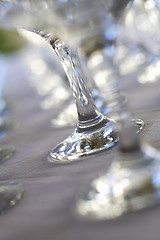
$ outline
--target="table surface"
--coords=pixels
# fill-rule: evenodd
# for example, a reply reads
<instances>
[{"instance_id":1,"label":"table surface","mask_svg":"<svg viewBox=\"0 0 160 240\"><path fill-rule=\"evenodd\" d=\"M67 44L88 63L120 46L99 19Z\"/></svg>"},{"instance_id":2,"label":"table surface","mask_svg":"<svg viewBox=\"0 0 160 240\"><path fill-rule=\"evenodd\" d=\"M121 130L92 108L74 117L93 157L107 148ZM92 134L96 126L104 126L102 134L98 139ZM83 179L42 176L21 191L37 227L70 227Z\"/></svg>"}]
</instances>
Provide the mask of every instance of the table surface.
<instances>
[{"instance_id":1,"label":"table surface","mask_svg":"<svg viewBox=\"0 0 160 240\"><path fill-rule=\"evenodd\" d=\"M69 240L73 239L96 240L159 240L160 232L159 222L160 220L160 208L156 207L147 210L126 215L115 220L109 221L99 221L85 220L78 217L74 212L75 201L80 191L95 178L105 173L117 155L116 149L111 150L85 159L67 164L49 163L48 158L49 152L53 146L57 144L71 133L74 128L53 128L50 123L51 119L56 116L64 107L64 105L60 107L47 110L43 110L40 106L43 97L37 94L36 89L32 87L29 77L29 71L25 63L25 59L27 55L32 53L35 58L34 49L40 49L40 45L36 47L32 42L28 48L28 53L21 52L8 60L8 71L6 79L7 87L6 96L9 106L9 116L18 121L19 125L17 129L10 131L4 138L0 139L1 144L10 144L15 146L16 150L16 154L0 166L0 177L1 183L8 183L10 182L21 183L25 190L25 194L21 202L14 208L0 218L0 240L32 239L39 240ZM141 136L156 147L160 147L160 82L144 84L139 84L135 78L133 82L124 80L130 98L130 102L135 118L142 118L145 123L145 129ZM53 66L57 60L56 56L53 56ZM46 52L52 49L46 48Z\"/></svg>"}]
</instances>

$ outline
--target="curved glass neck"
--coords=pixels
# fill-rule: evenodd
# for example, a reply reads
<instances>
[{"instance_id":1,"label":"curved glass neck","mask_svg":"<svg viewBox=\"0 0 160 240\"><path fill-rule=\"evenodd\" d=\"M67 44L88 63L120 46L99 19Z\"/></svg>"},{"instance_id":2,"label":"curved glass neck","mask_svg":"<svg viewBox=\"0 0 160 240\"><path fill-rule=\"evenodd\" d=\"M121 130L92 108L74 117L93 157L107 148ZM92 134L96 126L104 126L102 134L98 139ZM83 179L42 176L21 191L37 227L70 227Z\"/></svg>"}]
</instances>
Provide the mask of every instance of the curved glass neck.
<instances>
[{"instance_id":1,"label":"curved glass neck","mask_svg":"<svg viewBox=\"0 0 160 240\"><path fill-rule=\"evenodd\" d=\"M53 41L50 41L51 46L53 47L60 60L66 74L68 78L76 103L78 115L78 128L83 129L89 128L95 126L101 122L102 120L103 122L104 117L98 110L95 106L91 95L85 83L78 56L76 52L68 49L61 40L57 39Z\"/></svg>"}]
</instances>

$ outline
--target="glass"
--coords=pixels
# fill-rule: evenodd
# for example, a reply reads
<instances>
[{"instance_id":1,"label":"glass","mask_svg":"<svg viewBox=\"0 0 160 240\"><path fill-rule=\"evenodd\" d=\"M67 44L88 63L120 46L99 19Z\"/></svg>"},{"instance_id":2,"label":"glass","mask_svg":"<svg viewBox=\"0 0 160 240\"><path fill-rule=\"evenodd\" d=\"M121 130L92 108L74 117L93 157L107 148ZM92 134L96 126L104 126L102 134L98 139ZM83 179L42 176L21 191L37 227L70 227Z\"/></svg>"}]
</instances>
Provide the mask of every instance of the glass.
<instances>
[{"instance_id":1,"label":"glass","mask_svg":"<svg viewBox=\"0 0 160 240\"><path fill-rule=\"evenodd\" d=\"M70 49L69 48L70 52L71 59L73 62L74 63L69 65L72 66L80 78L85 80L85 82L90 90L91 95L93 99L95 105L102 114L107 115L112 111L111 107L109 106L104 94L102 94L100 90L95 83L92 78L93 77L84 74L84 69L79 58L79 56L77 52L77 50ZM53 127L61 127L76 126L78 119L77 112L75 104L73 100L71 100L69 104L63 109L57 117L52 119L52 123ZM58 56L59 54L56 49L55 50L57 53ZM65 64L65 60L64 63L61 64ZM69 72L73 72L73 69L72 71Z\"/></svg>"},{"instance_id":2,"label":"glass","mask_svg":"<svg viewBox=\"0 0 160 240\"><path fill-rule=\"evenodd\" d=\"M74 160L103 150L108 149L114 146L117 142L118 138L114 131L114 121L109 119L100 113L94 105L93 100L82 78L78 74L74 72L70 72L70 65L71 65L73 70L73 64L72 57L68 54L68 50L61 41L55 39L51 39L49 34L49 40L61 59L63 64L63 58L69 65L64 65L67 75L68 73L70 83L76 102L78 114L78 126L72 135L62 142L55 148L51 152L51 159L58 160ZM19 1L15 1L16 4L20 2L19 8L15 7L15 12L20 11L21 7L24 7L24 17L22 12L19 14L23 16L23 23L26 16L25 24L27 28L31 29L31 25L35 32L34 23L36 28L38 23L39 26L38 20L42 12L37 12L36 9L41 10L43 7L43 11L47 5L43 6L44 2L40 2L35 10L35 6L32 1L25 2ZM14 25L20 27L21 25L18 18L21 17L16 15ZM14 14L13 5L11 5L9 17L13 18L12 17ZM49 12L51 2L47 0L46 4L49 3L48 10ZM37 13L31 17L30 11ZM42 25L45 24L45 20L42 20ZM43 29L41 25L39 29Z\"/></svg>"},{"instance_id":3,"label":"glass","mask_svg":"<svg viewBox=\"0 0 160 240\"><path fill-rule=\"evenodd\" d=\"M59 38L65 40L63 41L72 48L79 46L83 51L87 57L87 65L95 59L94 53L96 53L97 49L102 47L104 38L107 37L107 45L105 46L109 64L111 68L115 68L112 65L112 43L116 38L116 29L111 29L111 22L113 19L110 15L105 23L106 27L103 24L98 31L90 31L88 36L88 30L91 27L86 14L86 6L92 6L89 12L92 24L96 27L103 16L109 13L107 9L110 9L115 20L117 21L123 9L125 8L129 1L124 1L111 3L102 1L99 3L95 1L92 2L88 1L65 1L65 3L61 1L49 1L34 2L32 1L14 1L14 3L19 5L14 10L13 1L7 18L13 19L14 16L14 26L19 27L25 22L25 27L35 32L38 26L39 29L47 29L47 32L53 32L54 36L58 36L58 40L51 35L45 35L45 37L49 39L50 43L55 50L61 61L68 77L76 102L78 117L78 124L73 134L51 150L51 161L71 161L105 150L112 148L118 141L118 137L115 130L115 121L103 115L95 106L91 95L82 76L83 76L78 64L76 65L73 59L76 59L76 54L68 49ZM104 36L99 35L100 31L105 27L107 29ZM143 122L139 120L138 123L138 127L142 128ZM21 16L23 16L23 23L18 20L22 19ZM94 18L93 16L95 9L97 9ZM47 17L42 19L42 14ZM97 11L100 7L102 11ZM2 13L3 17L7 14ZM100 16L96 14L100 12ZM92 42L92 37L95 40ZM121 93L119 98L122 98ZM102 57L103 53L99 55Z\"/></svg>"},{"instance_id":4,"label":"glass","mask_svg":"<svg viewBox=\"0 0 160 240\"><path fill-rule=\"evenodd\" d=\"M106 65L104 66L102 61L105 54L108 60L105 64L109 65L111 69L115 69L112 63L113 53L113 43L116 38L116 29L114 29L115 25L110 25L113 19L110 15L97 32L97 26L102 17L107 15L108 8L112 11L112 14L115 14L114 21L117 22L119 15L123 8L127 5L128 1L123 2L119 3L115 1L113 5L106 1L104 5L104 1L99 3L95 1L91 3L90 1L84 2L85 1L78 2L68 1L64 4L57 0L53 7L51 4L51 9L53 8L53 23L54 21L54 17L58 19L57 24L57 34L60 38L64 39L68 45L74 46L78 46L82 51L87 59L86 64L93 73L93 78L106 78L105 74L107 75ZM73 135L58 145L58 148L56 148L51 151L51 155L53 158L57 158L57 154L66 154L66 151L73 151L73 146L78 149L79 147L82 156L94 153L97 151L105 149L101 144L107 140L99 134L98 139L93 139L94 145L91 143L90 136L84 135L86 140L85 147L89 145L89 149L85 155L85 152L81 146L80 137L74 136L75 134L74 132ZM111 89L111 95L115 94L117 87L112 85L116 85L117 83L116 78L115 81L108 84L108 93ZM105 23L106 32L104 33L109 36L104 36L99 32L104 28ZM103 46L103 39L106 37L108 38L105 46ZM102 70L96 75L97 68L101 67ZM122 94L119 91L119 95L117 101L122 98ZM90 25L94 26L94 30L90 31ZM78 144L71 141L77 138ZM86 9L87 7L91 6L88 14ZM88 120L96 117L89 115ZM100 133L102 129L98 129L96 135ZM100 15L97 15L99 8L101 8ZM96 66L96 65L98 61L102 63L100 67L100 64ZM109 129L105 123L105 130ZM80 114L79 116L79 123L81 123ZM103 52L98 52L101 48ZM96 145L98 146L98 150L96 150ZM142 121L139 121L141 126ZM95 125L97 129L97 122ZM75 157L76 153L72 156ZM103 6L105 8L102 10ZM82 92L83 87L81 87ZM87 125L85 127L87 130ZM113 131L113 126L111 131ZM106 133L102 134L105 135Z\"/></svg>"},{"instance_id":5,"label":"glass","mask_svg":"<svg viewBox=\"0 0 160 240\"><path fill-rule=\"evenodd\" d=\"M158 151L148 144L144 143L135 132L126 114L124 118L124 108L120 106L121 117L119 122L118 129L120 140L120 145L116 157L111 166L105 175L98 178L93 181L86 191L83 192L78 199L76 205L78 213L83 216L90 218L101 219L111 219L119 217L124 214L143 209L159 204L160 200L159 189L160 191L160 152ZM145 44L148 40L152 42L151 48L155 41L150 39L150 29L147 35L145 31ZM148 1L139 0L135 0L133 7L139 3L143 6ZM134 32L134 37L143 36L143 31ZM142 12L140 12L136 17L135 22L141 16ZM148 23L146 17L144 23L147 27ZM134 73L138 76L138 71ZM125 27L123 24L121 27Z\"/></svg>"},{"instance_id":6,"label":"glass","mask_svg":"<svg viewBox=\"0 0 160 240\"><path fill-rule=\"evenodd\" d=\"M113 147L118 140L117 136L113 131L114 125L114 121L110 120L101 114L98 110L93 104L93 100L82 78L77 78L77 76L69 77L70 85L72 89L76 102L78 114L78 125L76 129L73 134L62 142L55 148L51 152L51 156L53 159L73 160L77 159L82 156L84 157L99 151ZM65 49L61 48L61 42L58 40L54 42L56 50L60 48L61 52L60 55L63 60L63 55L66 55ZM68 57L71 62L70 54L69 53Z\"/></svg>"}]
</instances>

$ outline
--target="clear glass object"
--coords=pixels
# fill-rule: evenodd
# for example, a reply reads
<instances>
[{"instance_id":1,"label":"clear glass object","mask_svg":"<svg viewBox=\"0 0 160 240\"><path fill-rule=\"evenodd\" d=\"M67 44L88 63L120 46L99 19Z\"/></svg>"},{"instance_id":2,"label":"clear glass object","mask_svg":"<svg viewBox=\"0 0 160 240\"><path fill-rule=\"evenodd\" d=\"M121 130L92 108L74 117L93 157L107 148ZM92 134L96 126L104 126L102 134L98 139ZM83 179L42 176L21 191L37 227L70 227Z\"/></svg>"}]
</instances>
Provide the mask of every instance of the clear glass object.
<instances>
[{"instance_id":1,"label":"clear glass object","mask_svg":"<svg viewBox=\"0 0 160 240\"><path fill-rule=\"evenodd\" d=\"M133 138L133 131L130 129L121 129L121 145L116 155L115 159L108 170L103 176L99 177L93 181L89 187L80 194L77 200L76 205L76 211L85 218L103 219L107 220L119 217L130 212L136 211L150 207L160 203L160 198L159 193L160 187L160 183L159 179L160 173L160 152L156 150L152 147L139 141L137 138L137 136ZM126 144L127 140L129 143Z\"/></svg>"},{"instance_id":2,"label":"clear glass object","mask_svg":"<svg viewBox=\"0 0 160 240\"><path fill-rule=\"evenodd\" d=\"M69 72L70 66L66 71L69 75L69 79L73 94L76 100L77 109L78 113L78 125L76 129L72 135L62 142L55 148L51 152L51 160L60 160L64 161L69 160L73 160L113 147L118 141L118 138L114 130L115 122L111 120L100 113L94 105L93 100L82 78L73 72ZM59 51L58 55L62 60L63 63L63 57L68 64L73 64L72 57L68 53L68 60L66 57L65 51L67 51L60 41L55 41L55 39L50 40L52 47L54 43L54 49ZM32 11L36 10L35 9L31 2L28 1L25 7L24 2L20 1L15 1L15 4L20 3L19 9L14 9L18 12L23 5L26 9L30 11L29 7L33 7ZM34 22L36 26L38 20L35 18L36 24L33 18L31 23L30 19L31 15L28 17L25 11L27 20L25 25L28 26L32 23L34 28ZM17 26L20 24L17 15L15 21ZM46 4L48 4L48 12L51 3L50 1L46 1ZM68 66L65 62L64 68L68 68ZM35 11L40 17L40 13ZM40 5L43 3L39 3ZM53 2L56 3L56 1Z\"/></svg>"},{"instance_id":3,"label":"clear glass object","mask_svg":"<svg viewBox=\"0 0 160 240\"><path fill-rule=\"evenodd\" d=\"M57 39L51 33L47 33L44 31L38 31L37 33L47 40L50 44L56 53L71 84L71 79L78 78L81 80L79 81L84 81L89 89L93 99L95 105L102 114L106 115L110 112L112 111L111 107L107 105L107 101L104 96L103 97L101 93L91 77L86 77L82 69L81 62L80 62L78 53L76 49L72 49L67 46L65 46L64 42ZM61 127L76 126L78 119L76 106L74 101L71 101L68 105L68 106L63 109L57 117L52 119L52 123L54 127ZM90 80L88 82L86 78Z\"/></svg>"},{"instance_id":4,"label":"clear glass object","mask_svg":"<svg viewBox=\"0 0 160 240\"><path fill-rule=\"evenodd\" d=\"M78 200L77 205L78 212L83 215L106 219L117 217L127 212L141 209L155 204L160 201L159 192L159 154L152 148L141 143L130 122L130 114L122 102L120 93L119 98L119 108L117 111L119 115L118 128L118 134L120 138L120 153L105 176L95 180L90 189ZM48 1L39 2L46 10L48 14L42 25L48 26L60 39L64 39L64 42L69 45L79 46L87 60L87 66L93 74L93 77L101 77L106 78L106 62L113 66L113 60L117 30L117 21L122 13L122 11L129 1L125 0L105 1L87 0L75 1ZM71 161L113 147L119 139L115 130L115 122L102 115L93 104L93 100L83 80L75 77L69 80L76 100L79 121L76 129L72 135L63 141L55 148L51 152L51 160L64 161ZM60 48L61 42L55 40L56 48ZM32 2L27 1L27 6ZM40 16L43 12L39 11ZM32 18L32 24L34 23Z\"/></svg>"},{"instance_id":5,"label":"clear glass object","mask_svg":"<svg viewBox=\"0 0 160 240\"><path fill-rule=\"evenodd\" d=\"M140 140L129 121L128 116L124 118L124 108L120 106L121 117L119 122L118 129L120 140L120 146L115 159L108 170L106 174L94 180L86 191L82 192L77 201L76 206L76 211L84 217L98 219L104 219L106 220L116 218L128 213L150 207L160 203L160 197L159 193L160 187L160 152ZM134 0L134 4L138 4L139 2L143 5L147 2L145 1Z\"/></svg>"},{"instance_id":6,"label":"clear glass object","mask_svg":"<svg viewBox=\"0 0 160 240\"><path fill-rule=\"evenodd\" d=\"M98 2L94 1L88 15L85 9L87 3L82 1L75 4L71 0L70 11L74 21L73 22L68 18L67 5L68 1L65 6L57 1L57 5L54 9L54 16L59 19L60 25L58 26L60 37L64 38L68 45L70 43L70 39L72 39L71 45L78 45L87 58L87 64L89 69L92 70L93 78L97 77L97 67L99 76L105 78L105 74L107 71L103 59L104 57L108 59L105 64L109 62L111 68L113 68L112 62L113 54L113 43L116 38L116 28L112 29L117 25L111 25L111 17L109 17L98 30L97 26L103 15L106 16L109 8L115 15L114 19L116 23L119 17L119 13L126 5L129 1L126 1L120 4L110 4L107 0L105 4L102 1L98 6ZM113 138L112 136L116 136L113 123L111 119L104 120L104 116L101 113L95 114L96 109L92 104L92 108L88 108L89 115L84 112L88 109L80 98L80 94L76 96L75 91L71 82L71 87L73 88L73 92L76 99L79 119L78 127L73 134L62 142L55 148L51 152L51 157L53 160L62 158L64 160L70 160L95 153L102 150L107 149L113 146ZM84 82L78 81L77 89L81 89L81 93L86 95L85 99L90 100L90 95L85 93ZM104 7L106 11L102 10L102 15L97 14L99 7ZM85 120L85 125L80 123L83 121L82 115L89 116ZM104 32L99 31L105 28L108 36L103 36ZM91 132L90 130L91 120L95 122ZM90 22L95 28L90 31ZM117 86L111 86L113 94L113 90L117 89ZM83 111L81 103L86 107ZM123 96L119 93L118 100ZM118 138L115 138L114 142L117 142ZM108 145L108 139L112 141ZM84 18L80 22L79 18ZM88 0L87 5L91 4ZM99 121L97 123L97 116ZM88 127L89 131L86 131ZM99 120L100 115L100 122Z\"/></svg>"},{"instance_id":7,"label":"clear glass object","mask_svg":"<svg viewBox=\"0 0 160 240\"><path fill-rule=\"evenodd\" d=\"M76 100L77 109L78 113L78 125L73 134L59 144L56 148L52 149L51 154L51 159L56 160L64 160L62 161L71 160L75 160L81 157L85 157L88 155L113 147L118 140L118 138L114 130L114 121L108 118L101 114L95 106L92 99L91 95L84 82L82 78L76 76L78 75L73 75L74 72L69 72L70 76L69 78L70 84L72 88L73 94ZM55 51L58 51L59 57L63 59L63 55L66 60L66 52L64 52L68 50L61 47L62 44L60 40L56 40L58 41L54 41L54 45ZM72 60L72 55L68 54L68 61L73 63Z\"/></svg>"},{"instance_id":8,"label":"clear glass object","mask_svg":"<svg viewBox=\"0 0 160 240\"><path fill-rule=\"evenodd\" d=\"M107 115L112 111L112 108L109 106L105 95L101 93L100 89L95 85L95 83L91 77L86 77L83 71L79 57L77 51L72 49L72 50L68 48L66 51L66 45L62 45L60 50L59 51L60 48L55 48L55 52L56 52L62 64L66 70L69 79L72 74L71 79L74 73L75 74L86 82L88 88L89 88L95 105L102 114ZM76 126L78 120L77 111L75 104L73 100L69 102L68 106L63 109L60 113L59 115L52 119L51 123L52 123L53 127L61 127ZM67 69L66 66L65 68L67 57L71 64L67 64ZM61 58L61 53L63 47L63 58ZM70 55L70 59L69 60L68 55ZM90 79L87 82L86 79ZM66 53L66 58L65 56Z\"/></svg>"},{"instance_id":9,"label":"clear glass object","mask_svg":"<svg viewBox=\"0 0 160 240\"><path fill-rule=\"evenodd\" d=\"M115 131L115 121L104 116L95 106L91 95L83 79L79 73L79 69L75 71L69 71L76 67L72 58L72 53L69 54L68 49L64 46L60 40L52 39L49 41L59 56L66 72L68 74L69 80L76 102L78 117L78 124L73 134L63 141L61 143L51 150L51 161L69 161L78 159L113 147L118 141L118 137ZM89 32L97 35L99 39L98 46L93 46L96 41L92 42L92 35L88 35L88 29L90 28L88 19L85 15L86 11L86 3L88 6L92 3L88 0L87 3L83 1L66 1L65 3L57 0L53 1L49 1L38 2L28 1L24 3L24 1L14 1L15 4L20 3L19 8L15 8L15 12L20 12L21 7L24 7L24 13L23 17L26 21L24 23L35 31L36 28L43 29L47 28L56 35L64 40L70 46L81 46L86 55L87 56L96 51L98 47L103 43L103 36L98 36L100 29L96 33L95 31ZM111 4L110 2L106 0L106 2L100 1L100 3L93 1L90 14L94 13L95 7L104 6L103 14L107 14L108 9L114 12L116 21L118 19L121 12L126 6L129 1L126 0L119 3L115 2ZM110 29L110 16L106 23L108 33L108 43L113 41L115 29ZM97 17L97 13L95 18L92 17L93 23L96 26L102 16ZM23 26L23 24L18 21L20 16L16 15L15 22L15 26ZM84 11L81 17L78 12L79 8ZM46 11L46 18L41 19L41 17ZM87 59L88 65L90 60L93 60L94 56ZM15 14L12 10L11 18ZM77 22L80 18L84 21ZM86 26L83 25L87 22ZM109 53L108 56L110 58Z\"/></svg>"}]
</instances>

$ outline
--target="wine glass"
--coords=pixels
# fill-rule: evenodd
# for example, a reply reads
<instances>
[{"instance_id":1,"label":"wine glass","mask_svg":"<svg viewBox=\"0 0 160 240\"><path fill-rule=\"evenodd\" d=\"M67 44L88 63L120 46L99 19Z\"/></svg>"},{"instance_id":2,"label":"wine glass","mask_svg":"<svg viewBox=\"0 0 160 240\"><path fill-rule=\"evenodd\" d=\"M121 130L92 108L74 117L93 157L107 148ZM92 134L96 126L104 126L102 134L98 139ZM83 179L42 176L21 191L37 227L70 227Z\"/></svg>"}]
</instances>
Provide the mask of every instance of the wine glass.
<instances>
[{"instance_id":1,"label":"wine glass","mask_svg":"<svg viewBox=\"0 0 160 240\"><path fill-rule=\"evenodd\" d=\"M84 157L91 154L113 147L116 142L117 144L118 138L114 131L114 121L107 118L98 111L93 102L92 96L90 94L82 78L77 78L77 76L73 76L72 78L69 78L71 87L73 92L73 94L76 100L77 109L78 113L78 125L73 134L66 139L51 151L51 158L54 160L61 160L65 161L79 159L80 157ZM54 42L54 48L58 49L58 48L62 49L61 45L61 41L58 40ZM66 48L65 50L59 55L63 57L63 54L66 54ZM69 57L70 62L70 54Z\"/></svg>"},{"instance_id":2,"label":"wine glass","mask_svg":"<svg viewBox=\"0 0 160 240\"><path fill-rule=\"evenodd\" d=\"M114 119L118 117L115 115L117 99L115 99L116 94L115 93L114 95L112 90L110 95L110 91L109 86L106 82L107 81L112 82L112 78L114 81L114 69L110 68L112 67L106 64L106 66L108 73L108 78L105 82L103 78L94 78L94 80L91 75L86 75L90 77L87 78L91 80L93 79L94 81L90 81L89 84L92 82L90 90L92 96L95 104L96 106L102 114L109 116ZM73 109L73 103L71 103L68 108L66 108L54 119L52 119L52 123L54 127L55 126L61 127L70 125L71 126L75 126L77 121L76 110L76 108ZM135 127L137 132L141 131L142 130L144 126L144 122L140 119L132 119L133 124ZM77 69L81 69L80 63L78 61L78 56L74 57L73 55L75 55L75 50L73 54L73 51L70 55L72 56L72 60L76 58L76 66L80 67ZM102 84L103 94L101 92L97 85L97 84L101 82L104 84ZM125 2L118 4L117 9L121 4L121 8L124 3ZM82 77L82 70L81 72L81 77L85 80L84 73ZM64 6L68 7L67 4L67 0ZM70 2L72 1L68 1L68 5L73 3ZM104 91L104 88L106 88L106 91ZM62 30L62 34L63 36L63 32ZM125 102L125 98L124 96L124 100Z\"/></svg>"},{"instance_id":3,"label":"wine glass","mask_svg":"<svg viewBox=\"0 0 160 240\"><path fill-rule=\"evenodd\" d=\"M69 78L70 84L72 88L74 97L76 98L76 104L77 106L79 119L78 126L72 135L62 142L56 148L51 151L51 158L57 160L71 160L86 156L112 147L118 142L118 138L114 130L114 121L109 119L101 114L98 110L94 105L92 98L83 80L76 75L76 74L71 73L72 78ZM32 26L37 25L37 19L40 19L42 8L43 7L43 11L45 10L43 6L42 7L40 2L37 8L31 1L27 1L25 10L28 9L36 12L37 14L34 15L35 19L30 20L30 16L26 10L25 12L26 26L32 24ZM68 51L62 44L64 43L55 39L51 39L50 41L53 47L57 49L57 51L61 51L61 55L60 55L62 59L68 56L69 62L73 64L70 56L67 51ZM40 29L44 29L42 27L46 25L46 19L43 20ZM50 9L50 1L47 1L48 6L47 11L48 13ZM19 23L16 16L15 25L19 27ZM23 3L25 2L15 1L16 4L18 2ZM18 6L20 7L17 11L19 11L22 5ZM47 27L49 22L47 18ZM38 9L38 12L35 10ZM50 16L50 14L47 15Z\"/></svg>"},{"instance_id":4,"label":"wine glass","mask_svg":"<svg viewBox=\"0 0 160 240\"><path fill-rule=\"evenodd\" d=\"M56 3L53 7L51 3L50 9L54 8L53 9L54 14L51 14L58 19L57 23L61 23L57 27L57 35L58 35L67 42L68 45L72 45L76 46L78 45L83 52L87 58L87 65L92 65L93 69L96 71L96 59L100 59L97 57L104 57L98 53L97 49L100 48L103 43L104 36L99 35L99 31L97 32L93 31L88 31L90 23L95 27L99 21L102 16L97 16L97 13L93 12L97 8L98 2L94 1L95 6L90 9L89 15L91 18L85 17L86 9L86 3L82 1L83 2L74 2L70 1L65 4L61 4L60 2L56 1ZM55 159L57 158L57 152L60 156L61 151L63 155L68 149L72 151L71 141L75 139L74 132L73 135L65 140L61 143L55 148L51 152L51 157ZM125 0L125 3L123 2L111 5L107 1L108 5L106 9L106 3L105 6L105 10L99 13L105 16L107 15L107 8L112 9L112 15L115 14L114 21L117 21L119 14L123 8L129 2ZM106 49L106 53L108 49L108 59L112 58L112 43L116 39L115 29L109 29ZM107 31L110 26L110 22L113 18L109 16L109 21L108 20L104 23L107 24ZM80 140L78 136L78 145L74 141L72 144L79 148ZM82 157L86 155L83 150L81 146L80 151L83 152ZM113 68L112 62L113 61L109 60L110 67ZM89 0L87 3L89 7L91 2ZM100 5L104 7L104 3L101 2ZM70 16L67 11L68 11L67 7L69 7ZM90 150L86 153L93 154ZM103 69L106 73L106 70L103 65ZM88 32L92 36L87 36ZM82 121L79 117L79 123ZM85 135L85 139L89 137ZM93 79L96 74L93 74ZM123 96L120 94L120 99ZM53 22L54 22L54 17L52 18ZM88 22L88 19L92 21ZM99 26L103 28L105 26ZM113 37L115 39L109 39ZM89 142L85 144L89 145ZM93 56L91 57L91 53ZM93 152L95 152L94 148ZM94 64L93 66L92 61ZM76 136L77 139L77 133ZM75 153L74 156L75 159Z\"/></svg>"},{"instance_id":5,"label":"wine glass","mask_svg":"<svg viewBox=\"0 0 160 240\"><path fill-rule=\"evenodd\" d=\"M78 115L78 125L73 134L62 142L55 148L51 152L51 159L54 160L66 161L75 160L112 147L118 142L118 138L114 129L115 125L114 120L108 118L98 111L98 110L94 105L93 100L82 77L72 71L71 76L69 79L73 94L76 100ZM97 47L92 42L91 36L88 36L87 29L89 26L88 18L85 17L83 22L78 22L80 18L79 14L77 15L80 8L82 9L81 14L87 4L84 1L80 2L66 1L65 4L60 1L50 1L36 2L29 1L25 2L19 1L15 1L15 3L20 3L19 8L16 8L16 13L20 11L21 7L25 9L23 17L23 23L19 23L20 16L17 14L14 22L15 26L21 26L25 21L26 27L32 26L32 29L37 29L37 23L40 29L47 28L56 35L65 40L66 43L70 46L80 46L86 56L91 52L96 51ZM71 67L74 64L68 50L64 45L62 41L60 41L55 38L50 40L50 34L49 39L51 44L57 53L59 50L61 59L67 59ZM100 4L101 7L105 6L102 15L107 13L107 9L112 9L112 16L114 12L114 18L117 22L122 9L127 5L129 1L122 1L119 3L110 4L107 0L104 6L103 0ZM109 21L106 22L108 31L108 50L110 47L110 38L115 38L112 30L110 33L110 21L113 18L109 16ZM99 38L98 45L103 44L103 36L98 36L100 32L92 32ZM97 25L96 21L99 20L100 15L96 18L92 18L93 25ZM57 26L56 17L60 18L60 25ZM47 17L43 20L41 16L46 12ZM84 36L80 36L80 34L83 27L83 29ZM72 17L75 17L76 23L75 25ZM94 8L92 7L90 13L91 15ZM68 29L71 34L68 38ZM98 3L94 1L95 8ZM12 13L9 17L16 16ZM89 7L90 1L86 1ZM65 20L67 20L65 26L63 24ZM87 43L87 49L83 42ZM87 27L83 26L87 22ZM96 49L88 49L92 47ZM66 65L67 69L68 72L68 65ZM70 41L72 38L73 42Z\"/></svg>"},{"instance_id":6,"label":"wine glass","mask_svg":"<svg viewBox=\"0 0 160 240\"><path fill-rule=\"evenodd\" d=\"M122 117L119 122L118 129L120 140L119 148L115 159L106 174L94 180L86 191L83 192L78 199L76 205L78 213L83 216L90 218L101 219L111 219L119 217L124 214L143 209L159 204L160 200L159 192L160 188L160 152L148 144L143 142L135 132L127 117ZM154 39L150 40L150 30L148 27L148 35L145 31L145 43L149 41L151 45L149 51L151 51L152 46L154 43ZM146 4L146 1L140 0L135 0L133 7ZM134 30L134 37L143 36L143 31L139 29L138 32ZM144 16L142 11L140 11L135 21L139 19L140 16ZM124 109L120 107L121 116L124 116ZM142 24L148 25L147 17ZM138 72L134 74L138 77ZM159 33L157 33L156 40ZM122 27L126 28L123 24ZM128 35L127 31L126 35Z\"/></svg>"}]
</instances>

